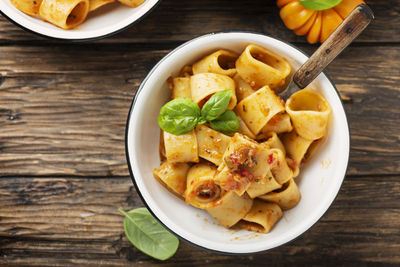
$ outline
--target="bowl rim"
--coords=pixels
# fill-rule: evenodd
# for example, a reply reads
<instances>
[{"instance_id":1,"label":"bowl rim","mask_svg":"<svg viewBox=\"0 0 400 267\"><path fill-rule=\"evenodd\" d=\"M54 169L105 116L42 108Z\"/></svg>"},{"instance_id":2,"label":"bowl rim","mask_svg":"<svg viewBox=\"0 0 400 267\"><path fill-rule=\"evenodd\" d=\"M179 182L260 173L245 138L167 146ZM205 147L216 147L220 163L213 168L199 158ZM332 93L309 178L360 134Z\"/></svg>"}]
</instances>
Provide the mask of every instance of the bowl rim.
<instances>
[{"instance_id":1,"label":"bowl rim","mask_svg":"<svg viewBox=\"0 0 400 267\"><path fill-rule=\"evenodd\" d=\"M92 37L84 38L65 38L57 37L40 33L34 30L23 25L15 20L14 20L9 16L6 13L3 8L0 8L0 14L12 23L25 31L44 38L51 40L61 41L76 42L85 42L94 41L110 37L128 29L144 19L145 18L163 1L161 0L157 0L153 5L138 18L124 27L120 28L108 33L101 35Z\"/></svg>"},{"instance_id":2,"label":"bowl rim","mask_svg":"<svg viewBox=\"0 0 400 267\"><path fill-rule=\"evenodd\" d=\"M137 193L146 207L155 219L166 229L171 233L180 239L196 247L209 251L225 255L251 255L271 250L292 242L296 240L310 230L316 223L322 219L322 218L335 202L341 189L346 176L349 165L350 158L351 138L351 134L346 111L344 104L339 92L331 78L324 71L322 72L329 81L338 97L343 110L346 121L348 136L348 143L347 160L344 175L339 187L338 191L330 204L317 220L310 225L310 226L297 236L290 240L282 243L274 247L252 252L230 252L212 249L193 242L175 232L165 225L151 209L144 198L135 180L131 163L128 146L129 127L131 120L131 116L133 113L133 109L140 93L149 78L162 62L163 62L177 51L197 40L211 36L222 34L239 33L259 35L275 39L290 46L308 58L310 57L307 53L289 42L267 34L254 31L240 30L224 30L222 31L217 31L204 34L187 41L183 43L168 53L154 65L154 66L148 73L140 85L135 94L131 103L126 122L125 133L125 153L128 167L131 179L135 187Z\"/></svg>"}]
</instances>

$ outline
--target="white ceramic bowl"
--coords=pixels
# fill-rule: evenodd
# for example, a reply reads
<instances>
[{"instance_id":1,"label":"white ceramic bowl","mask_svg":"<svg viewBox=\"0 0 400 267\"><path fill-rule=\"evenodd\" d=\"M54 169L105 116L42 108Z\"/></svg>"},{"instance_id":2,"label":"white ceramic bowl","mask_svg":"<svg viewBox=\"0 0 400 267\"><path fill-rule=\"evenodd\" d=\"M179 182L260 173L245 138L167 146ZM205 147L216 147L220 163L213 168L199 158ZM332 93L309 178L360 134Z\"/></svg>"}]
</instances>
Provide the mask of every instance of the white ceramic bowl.
<instances>
[{"instance_id":1,"label":"white ceramic bowl","mask_svg":"<svg viewBox=\"0 0 400 267\"><path fill-rule=\"evenodd\" d=\"M15 24L28 31L36 33L42 36L66 40L79 41L83 41L103 38L119 32L131 26L146 14L152 10L160 0L146 0L143 4L136 8L132 8L118 3L112 3L90 13L84 22L75 28L70 30L65 30L57 27L49 23L23 13L11 4L10 0L0 0L0 10L2 14Z\"/></svg>"},{"instance_id":2,"label":"white ceramic bowl","mask_svg":"<svg viewBox=\"0 0 400 267\"><path fill-rule=\"evenodd\" d=\"M303 233L318 221L332 203L338 193L346 172L349 153L349 131L346 116L339 95L332 82L323 74L319 75L312 85L320 91L328 100L333 110L326 139L309 162L302 169L297 180L302 196L300 203L293 209L284 212L283 217L268 235L250 232L245 230L237 231L226 229L220 225L206 212L190 206L172 194L153 178L152 170L160 165L158 151L159 129L157 118L161 106L170 99L170 91L167 87L167 78L176 75L184 65L189 64L218 49L223 48L238 52L242 51L247 44L252 43L258 44L284 56L296 70L308 57L296 48L282 41L260 34L244 32L229 32L205 35L185 43L166 55L150 72L142 83L133 101L127 122L126 137L126 154L133 181L139 194L153 215L168 229L184 240L201 247L215 251L229 253L252 253L270 249L286 243L294 239Z\"/></svg>"}]
</instances>

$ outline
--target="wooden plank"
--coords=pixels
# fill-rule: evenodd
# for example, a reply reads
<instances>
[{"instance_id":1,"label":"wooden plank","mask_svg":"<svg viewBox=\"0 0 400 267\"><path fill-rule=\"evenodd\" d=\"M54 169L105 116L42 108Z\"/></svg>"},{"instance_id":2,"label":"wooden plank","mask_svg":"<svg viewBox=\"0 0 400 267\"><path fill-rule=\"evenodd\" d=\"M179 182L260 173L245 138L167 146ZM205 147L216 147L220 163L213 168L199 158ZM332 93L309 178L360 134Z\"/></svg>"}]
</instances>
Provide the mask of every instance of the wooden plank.
<instances>
[{"instance_id":1,"label":"wooden plank","mask_svg":"<svg viewBox=\"0 0 400 267\"><path fill-rule=\"evenodd\" d=\"M129 178L117 178L112 179L64 178L9 178L0 180L0 265L60 266L73 264L125 266L131 264L155 265L160 263L150 258L131 246L123 233L122 218L117 211L118 206L127 209L142 206ZM400 198L400 176L374 177L350 177L346 178L337 199L322 219L310 230L295 241L270 251L252 255L236 256L221 255L196 248L182 241L176 256L164 263L168 266L185 265L204 266L205 263L222 266L227 262L235 266L263 264L267 259L270 265L289 264L319 265L392 264L400 264Z\"/></svg>"},{"instance_id":2,"label":"wooden plank","mask_svg":"<svg viewBox=\"0 0 400 267\"><path fill-rule=\"evenodd\" d=\"M145 52L134 52L125 46L122 53L111 52L108 47L78 49L74 47L67 48L63 47L45 49L41 48L5 48L6 54L0 59L3 82L0 88L1 97L0 102L1 115L0 167L2 175L11 174L38 173L42 175L54 174L93 175L128 175L124 151L124 135L126 119L134 92L145 75L165 51ZM79 58L84 58L85 64L76 64L75 52ZM49 51L40 58L35 55L44 49Z\"/></svg>"},{"instance_id":3,"label":"wooden plank","mask_svg":"<svg viewBox=\"0 0 400 267\"><path fill-rule=\"evenodd\" d=\"M279 16L279 10L276 6L276 1L254 0L250 1L226 0L215 1L209 0L197 1L163 0L156 9L142 21L130 29L111 38L107 38L102 41L111 43L120 42L147 43L151 42L155 43L175 41L185 41L206 33L236 29L260 32L292 42L301 43L307 42L304 37L298 37L284 26ZM375 13L376 19L362 35L358 38L357 42L400 42L400 35L398 30L400 26L400 2L396 0L369 0L368 3ZM29 43L45 40L23 30L1 17L0 22L0 43L24 42Z\"/></svg>"},{"instance_id":4,"label":"wooden plank","mask_svg":"<svg viewBox=\"0 0 400 267\"><path fill-rule=\"evenodd\" d=\"M0 176L36 175L85 175L100 176L129 175L124 154L124 134L126 118L134 93L149 70L169 50L142 50L140 46L122 45L111 48L107 45L90 46L20 47L0 47L0 73L2 77L0 88ZM345 105L348 113L352 137L352 147L349 174L400 174L400 125L397 120L400 116L399 71L400 47L394 46L377 47L373 46L355 46L349 48L328 68L328 72L336 83L338 88L347 98ZM304 46L310 53L312 48ZM85 64L77 64L78 59Z\"/></svg>"}]
</instances>

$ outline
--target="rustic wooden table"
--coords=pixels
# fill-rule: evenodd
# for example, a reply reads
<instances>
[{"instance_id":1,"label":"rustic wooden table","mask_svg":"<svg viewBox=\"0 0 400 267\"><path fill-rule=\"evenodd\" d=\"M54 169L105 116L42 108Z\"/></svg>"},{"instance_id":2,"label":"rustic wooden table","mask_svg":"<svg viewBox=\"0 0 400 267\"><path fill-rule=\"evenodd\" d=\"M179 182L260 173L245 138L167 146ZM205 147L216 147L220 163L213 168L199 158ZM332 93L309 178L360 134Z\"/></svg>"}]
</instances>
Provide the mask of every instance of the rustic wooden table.
<instances>
[{"instance_id":1,"label":"rustic wooden table","mask_svg":"<svg viewBox=\"0 0 400 267\"><path fill-rule=\"evenodd\" d=\"M117 211L118 206L127 209L143 206L130 179L124 152L124 134L126 118L132 98L139 85L153 65L173 48L185 41L209 32L235 29L261 32L288 41L309 53L313 52L317 46L306 44L304 37L298 37L285 28L279 17L279 11L272 0L239 1L235 0L200 0L194 1L164 0L150 15L132 28L112 37L89 43L65 43L41 38L22 30L1 16L0 23L0 265L32 265L43 266L66 265L199 265L209 264L238 266L296 264L319 265L400 264L400 23L400 2L396 0L368 0L377 17L371 26L327 68L327 72L336 84L342 95L351 128L351 146L350 163L345 181L334 204L315 226L295 241L270 251L248 256L230 256L212 253L182 242L176 255L165 263L154 260L133 248L124 236L121 217Z\"/></svg>"}]
</instances>

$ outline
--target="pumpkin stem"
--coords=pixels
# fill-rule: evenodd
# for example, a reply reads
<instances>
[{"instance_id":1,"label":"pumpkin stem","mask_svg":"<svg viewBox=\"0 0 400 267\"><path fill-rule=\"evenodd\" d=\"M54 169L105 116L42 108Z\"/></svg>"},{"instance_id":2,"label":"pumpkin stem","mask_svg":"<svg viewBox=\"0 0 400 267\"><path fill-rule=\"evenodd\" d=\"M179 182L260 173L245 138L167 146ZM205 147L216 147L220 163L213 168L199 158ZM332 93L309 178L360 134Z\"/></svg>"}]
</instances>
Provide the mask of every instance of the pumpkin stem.
<instances>
[{"instance_id":1,"label":"pumpkin stem","mask_svg":"<svg viewBox=\"0 0 400 267\"><path fill-rule=\"evenodd\" d=\"M304 6L306 8L312 10L324 10L332 8L336 6L342 2L342 0L299 0L300 4Z\"/></svg>"}]
</instances>

